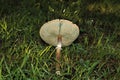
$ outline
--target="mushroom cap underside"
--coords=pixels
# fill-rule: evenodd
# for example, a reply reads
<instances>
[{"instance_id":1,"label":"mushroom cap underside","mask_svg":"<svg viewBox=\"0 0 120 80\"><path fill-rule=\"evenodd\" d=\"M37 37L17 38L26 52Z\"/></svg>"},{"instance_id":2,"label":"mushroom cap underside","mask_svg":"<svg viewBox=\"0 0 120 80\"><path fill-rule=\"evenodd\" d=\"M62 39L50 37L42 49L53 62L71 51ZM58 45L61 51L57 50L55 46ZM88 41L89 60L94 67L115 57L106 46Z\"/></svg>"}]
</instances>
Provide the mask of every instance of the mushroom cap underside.
<instances>
[{"instance_id":1,"label":"mushroom cap underside","mask_svg":"<svg viewBox=\"0 0 120 80\"><path fill-rule=\"evenodd\" d=\"M51 45L56 46L58 45L58 36L61 35L62 37L62 43L61 41L63 47L64 46L68 46L78 37L79 33L79 29L77 25L72 23L73 22L67 21L69 20L59 19L55 19L57 20L53 20L46 23L41 27L40 32L39 32L42 39L47 43Z\"/></svg>"}]
</instances>

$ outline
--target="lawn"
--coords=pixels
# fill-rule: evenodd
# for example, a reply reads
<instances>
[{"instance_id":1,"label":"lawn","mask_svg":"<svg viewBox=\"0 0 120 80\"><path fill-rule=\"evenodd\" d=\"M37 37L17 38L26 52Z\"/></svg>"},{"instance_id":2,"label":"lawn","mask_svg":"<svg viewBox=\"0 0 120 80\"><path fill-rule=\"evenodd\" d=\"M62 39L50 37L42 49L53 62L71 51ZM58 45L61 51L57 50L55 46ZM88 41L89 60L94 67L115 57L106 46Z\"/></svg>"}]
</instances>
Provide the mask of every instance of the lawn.
<instances>
[{"instance_id":1,"label":"lawn","mask_svg":"<svg viewBox=\"0 0 120 80\"><path fill-rule=\"evenodd\" d=\"M98 0L94 2L95 1L89 0L33 0L29 0L31 1L23 0L19 1L15 0L11 0L11 2L7 0L0 0L0 7L0 80L119 80L120 78L120 2L117 0L112 1L108 0L102 1ZM46 22L55 19L59 19L66 19L71 21L79 26L80 30L80 34L73 44L67 47L62 47L61 58L61 76L55 75L55 65L56 61L55 56L55 47L47 44L40 38L39 31L41 26Z\"/></svg>"}]
</instances>

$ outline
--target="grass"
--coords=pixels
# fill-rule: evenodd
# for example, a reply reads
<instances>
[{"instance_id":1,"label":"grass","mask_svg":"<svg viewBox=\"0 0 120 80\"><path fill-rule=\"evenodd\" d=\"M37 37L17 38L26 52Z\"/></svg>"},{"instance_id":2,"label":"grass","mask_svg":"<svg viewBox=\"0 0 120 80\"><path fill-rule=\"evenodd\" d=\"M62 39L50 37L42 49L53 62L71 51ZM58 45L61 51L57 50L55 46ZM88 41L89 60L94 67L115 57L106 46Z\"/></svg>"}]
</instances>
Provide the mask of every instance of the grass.
<instances>
[{"instance_id":1,"label":"grass","mask_svg":"<svg viewBox=\"0 0 120 80\"><path fill-rule=\"evenodd\" d=\"M51 4L57 5L58 1L51 3L49 3L48 7L46 1L35 3L34 0L30 0L33 1L31 4L27 5L25 1L21 1L21 4L17 5L13 5L18 7L7 9L7 2L5 7L2 7L1 13L0 16L0 80L59 80L94 80L119 80L120 76L120 45L119 36L120 36L119 32L120 28L119 23L116 19L112 24L110 19L105 18L106 22L100 18L96 19L97 18L91 18L91 12L90 15L87 20L83 15L81 10L81 15L79 15L79 8L76 12L74 17L71 16L73 12L69 12L74 9L75 5L81 5L80 0L77 2L68 1L73 5L68 6L70 7L65 8L66 6L63 0L61 3L63 4L61 10L57 11L56 7ZM70 20L77 24L80 28L80 35L76 41L71 45L67 47L63 47L61 55L61 68L62 76L57 76L55 73L55 47L48 45L42 41L39 35L39 30L42 25L47 21L57 18L61 18L59 17L64 18ZM109 13L110 13L109 9L107 14L104 9L105 15L108 14L107 17L110 17ZM62 14L61 11L62 9L67 10ZM46 3L46 5L43 9L43 3ZM103 12L102 14L98 16L104 16ZM92 7L92 4L88 5ZM114 14L114 11L112 11L112 14ZM55 15L59 13L61 13L61 14L57 15ZM97 7L94 9L97 10ZM114 7L111 9L114 10ZM45 12L48 11L47 13Z\"/></svg>"}]
</instances>

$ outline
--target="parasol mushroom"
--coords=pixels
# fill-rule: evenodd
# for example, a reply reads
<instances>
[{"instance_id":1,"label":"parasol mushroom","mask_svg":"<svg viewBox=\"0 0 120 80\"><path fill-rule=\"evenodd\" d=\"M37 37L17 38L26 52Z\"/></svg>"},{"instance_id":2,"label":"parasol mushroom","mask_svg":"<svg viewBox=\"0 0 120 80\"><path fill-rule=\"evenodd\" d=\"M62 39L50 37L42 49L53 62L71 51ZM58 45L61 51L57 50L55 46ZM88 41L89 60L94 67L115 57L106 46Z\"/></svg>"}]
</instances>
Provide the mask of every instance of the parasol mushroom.
<instances>
[{"instance_id":1,"label":"parasol mushroom","mask_svg":"<svg viewBox=\"0 0 120 80\"><path fill-rule=\"evenodd\" d=\"M79 33L79 29L77 25L72 23L73 22L67 21L69 20L60 19L57 19L50 21L46 23L41 27L40 32L39 32L42 39L47 43L51 45L56 46L56 58L57 62L56 65L56 74L59 75L60 75L60 57L61 47L68 46L78 37Z\"/></svg>"}]
</instances>

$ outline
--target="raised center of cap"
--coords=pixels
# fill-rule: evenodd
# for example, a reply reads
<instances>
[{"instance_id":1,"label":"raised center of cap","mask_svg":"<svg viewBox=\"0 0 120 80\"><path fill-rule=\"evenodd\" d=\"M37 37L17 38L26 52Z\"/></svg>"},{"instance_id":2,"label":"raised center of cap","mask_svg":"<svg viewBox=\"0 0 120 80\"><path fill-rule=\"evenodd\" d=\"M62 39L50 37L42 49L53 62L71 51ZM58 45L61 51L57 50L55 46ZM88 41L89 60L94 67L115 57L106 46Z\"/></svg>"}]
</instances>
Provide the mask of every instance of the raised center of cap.
<instances>
[{"instance_id":1,"label":"raised center of cap","mask_svg":"<svg viewBox=\"0 0 120 80\"><path fill-rule=\"evenodd\" d=\"M60 21L59 26L59 34L57 39L58 43L57 47L61 48L62 44L62 35L60 34L61 32L62 21Z\"/></svg>"},{"instance_id":2,"label":"raised center of cap","mask_svg":"<svg viewBox=\"0 0 120 80\"><path fill-rule=\"evenodd\" d=\"M60 24L59 22L59 36L61 32L62 21L59 20Z\"/></svg>"}]
</instances>

